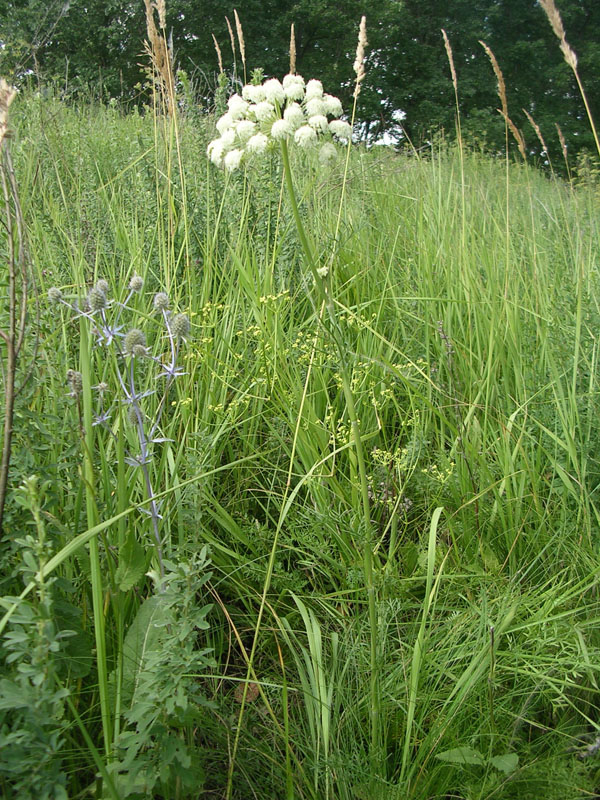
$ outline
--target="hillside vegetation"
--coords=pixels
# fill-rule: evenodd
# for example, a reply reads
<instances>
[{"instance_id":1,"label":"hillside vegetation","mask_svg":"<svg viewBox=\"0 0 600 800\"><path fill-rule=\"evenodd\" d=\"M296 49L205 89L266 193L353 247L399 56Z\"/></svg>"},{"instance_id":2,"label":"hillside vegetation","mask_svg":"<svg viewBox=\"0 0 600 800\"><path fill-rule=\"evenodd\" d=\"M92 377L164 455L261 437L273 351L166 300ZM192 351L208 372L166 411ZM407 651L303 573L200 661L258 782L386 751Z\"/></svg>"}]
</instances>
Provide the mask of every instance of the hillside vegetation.
<instances>
[{"instance_id":1,"label":"hillside vegetation","mask_svg":"<svg viewBox=\"0 0 600 800\"><path fill-rule=\"evenodd\" d=\"M436 141L424 152L339 147L337 159L325 167L311 151L289 151L301 226L295 217L278 148L230 175L206 160L215 120L194 114L123 113L114 104L66 104L49 93L24 93L13 102L11 147L31 266L27 332L18 367L11 472L3 526L0 712L0 793L7 798L286 798L381 800L587 798L598 792L600 622L598 590L600 449L598 376L600 197L593 173L570 184L528 166ZM327 269L320 291L298 230ZM7 329L8 300L0 319Z\"/></svg>"}]
</instances>

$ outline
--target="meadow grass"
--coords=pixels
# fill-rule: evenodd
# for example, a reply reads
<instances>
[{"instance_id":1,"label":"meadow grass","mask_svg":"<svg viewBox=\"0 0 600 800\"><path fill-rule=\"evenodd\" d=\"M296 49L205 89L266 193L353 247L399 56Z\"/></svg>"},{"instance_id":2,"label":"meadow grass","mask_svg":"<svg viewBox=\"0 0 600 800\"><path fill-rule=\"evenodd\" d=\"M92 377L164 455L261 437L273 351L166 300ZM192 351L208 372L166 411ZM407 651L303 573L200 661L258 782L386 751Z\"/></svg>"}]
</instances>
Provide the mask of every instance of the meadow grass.
<instances>
[{"instance_id":1,"label":"meadow grass","mask_svg":"<svg viewBox=\"0 0 600 800\"><path fill-rule=\"evenodd\" d=\"M167 117L28 93L13 103L13 154L41 305L35 377L18 401L2 583L6 661L1 689L3 788L6 797L132 797L415 798L584 798L597 791L598 554L597 303L598 186L566 184L535 169L438 142L422 155L356 148L327 170L308 154L289 153L301 225L317 259L331 264L327 298L335 323L335 338L302 251L279 157L269 156L229 176L208 165L204 154L215 123L190 115ZM119 391L117 354L95 344L87 321L43 299L52 286L73 300L104 278L110 298L123 299L134 274L145 282L132 307L153 356L162 358L167 344L151 300L160 291L191 320L191 332L178 357L183 370L164 398L150 361L135 366L141 391L159 389L140 402L150 423L161 411L160 435L147 468L153 492L162 500L160 528L166 578L162 584L151 522L138 510L149 503L142 473L127 460L138 444ZM109 426L92 426L99 399L90 389L103 381L113 405ZM366 470L368 525L347 391L355 407ZM84 398L69 397L67 369L83 372ZM373 669L377 674L376 723L373 718Z\"/></svg>"}]
</instances>

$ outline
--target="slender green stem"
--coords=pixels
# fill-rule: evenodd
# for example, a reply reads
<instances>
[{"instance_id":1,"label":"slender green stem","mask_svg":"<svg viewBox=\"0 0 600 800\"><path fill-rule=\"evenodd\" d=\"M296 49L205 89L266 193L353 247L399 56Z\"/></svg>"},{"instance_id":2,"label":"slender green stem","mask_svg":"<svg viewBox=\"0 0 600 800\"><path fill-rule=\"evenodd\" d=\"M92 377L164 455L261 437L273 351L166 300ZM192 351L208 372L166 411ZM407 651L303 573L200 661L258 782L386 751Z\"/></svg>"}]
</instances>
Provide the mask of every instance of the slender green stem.
<instances>
[{"instance_id":1,"label":"slender green stem","mask_svg":"<svg viewBox=\"0 0 600 800\"><path fill-rule=\"evenodd\" d=\"M98 543L97 537L92 537L89 542L95 641L102 725L106 757L110 758L112 747L112 732L109 699L103 599L103 584ZM80 360L82 377L83 421L82 441L84 453L83 470L88 528L94 528L98 522L98 516L95 498L93 458L94 446L93 407L91 386L92 377L90 343L87 322L82 316L80 323L80 339L81 343Z\"/></svg>"},{"instance_id":2,"label":"slender green stem","mask_svg":"<svg viewBox=\"0 0 600 800\"><path fill-rule=\"evenodd\" d=\"M372 538L372 530L367 472L360 427L353 396L350 377L346 364L346 350L336 314L331 292L331 269L323 279L317 271L317 258L304 229L295 193L287 145L284 139L281 145L286 187L299 238L306 260L315 280L315 285L327 308L329 324L328 332L336 344L340 358L340 368L343 392L350 421L359 475L365 534L365 540L363 550L363 566L367 591L370 632L370 710L371 732L371 758L376 762L379 746L379 697L377 664L378 658L378 630L376 596L373 565Z\"/></svg>"}]
</instances>

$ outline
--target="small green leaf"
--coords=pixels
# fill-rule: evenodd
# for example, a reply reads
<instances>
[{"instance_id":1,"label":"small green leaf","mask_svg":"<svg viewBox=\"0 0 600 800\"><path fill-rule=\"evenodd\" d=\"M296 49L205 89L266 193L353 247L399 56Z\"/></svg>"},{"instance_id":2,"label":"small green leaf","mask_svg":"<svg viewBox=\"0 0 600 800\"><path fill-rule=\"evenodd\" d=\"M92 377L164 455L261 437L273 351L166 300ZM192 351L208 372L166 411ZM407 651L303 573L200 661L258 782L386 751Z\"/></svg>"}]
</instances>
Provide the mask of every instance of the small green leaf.
<instances>
[{"instance_id":1,"label":"small green leaf","mask_svg":"<svg viewBox=\"0 0 600 800\"><path fill-rule=\"evenodd\" d=\"M508 754L499 755L491 758L490 763L497 769L508 775L516 769L518 765L519 758L516 753L506 753Z\"/></svg>"},{"instance_id":2,"label":"small green leaf","mask_svg":"<svg viewBox=\"0 0 600 800\"><path fill-rule=\"evenodd\" d=\"M129 530L126 540L119 553L119 564L115 576L115 580L121 591L127 591L134 587L144 576L146 569L146 552L144 547L137 542L133 530Z\"/></svg>"},{"instance_id":3,"label":"small green leaf","mask_svg":"<svg viewBox=\"0 0 600 800\"><path fill-rule=\"evenodd\" d=\"M442 752L443 753L436 754L436 758L446 762L455 764L484 765L485 761L481 753L471 748L463 746Z\"/></svg>"}]
</instances>

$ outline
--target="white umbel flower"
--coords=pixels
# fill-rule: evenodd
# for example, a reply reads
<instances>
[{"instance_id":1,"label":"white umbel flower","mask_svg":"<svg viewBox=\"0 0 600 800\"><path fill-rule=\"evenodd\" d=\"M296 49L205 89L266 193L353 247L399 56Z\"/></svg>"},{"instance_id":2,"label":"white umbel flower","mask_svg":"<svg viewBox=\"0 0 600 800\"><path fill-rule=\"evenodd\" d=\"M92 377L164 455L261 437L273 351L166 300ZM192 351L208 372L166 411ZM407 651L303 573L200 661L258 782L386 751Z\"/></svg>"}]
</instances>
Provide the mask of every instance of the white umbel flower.
<instances>
[{"instance_id":1,"label":"white umbel flower","mask_svg":"<svg viewBox=\"0 0 600 800\"><path fill-rule=\"evenodd\" d=\"M341 120L332 120L329 124L329 129L333 136L340 140L347 141L351 141L352 132L352 128L349 123Z\"/></svg>"},{"instance_id":2,"label":"white umbel flower","mask_svg":"<svg viewBox=\"0 0 600 800\"><path fill-rule=\"evenodd\" d=\"M304 98L304 88L301 84L297 83L291 83L288 87L284 88L284 92L287 99L291 101L302 101Z\"/></svg>"},{"instance_id":3,"label":"white umbel flower","mask_svg":"<svg viewBox=\"0 0 600 800\"><path fill-rule=\"evenodd\" d=\"M295 142L299 147L308 148L314 146L317 140L317 135L314 129L308 125L304 125L295 132L294 138Z\"/></svg>"},{"instance_id":4,"label":"white umbel flower","mask_svg":"<svg viewBox=\"0 0 600 800\"><path fill-rule=\"evenodd\" d=\"M323 97L323 87L321 81L314 79L310 79L306 85L306 98L307 102L314 98L319 98L319 99Z\"/></svg>"},{"instance_id":5,"label":"white umbel flower","mask_svg":"<svg viewBox=\"0 0 600 800\"><path fill-rule=\"evenodd\" d=\"M248 103L243 98L236 94L235 94L229 98L228 103L229 113L234 120L240 120L244 118L248 107Z\"/></svg>"},{"instance_id":6,"label":"white umbel flower","mask_svg":"<svg viewBox=\"0 0 600 800\"><path fill-rule=\"evenodd\" d=\"M307 101L305 106L306 112L309 117L317 115L322 115L326 114L326 107L322 100L314 97Z\"/></svg>"},{"instance_id":7,"label":"white umbel flower","mask_svg":"<svg viewBox=\"0 0 600 800\"><path fill-rule=\"evenodd\" d=\"M288 121L284 119L280 119L275 121L272 126L271 131L271 135L273 139L277 140L281 140L286 138L292 134L293 132L292 128Z\"/></svg>"},{"instance_id":8,"label":"white umbel flower","mask_svg":"<svg viewBox=\"0 0 600 800\"><path fill-rule=\"evenodd\" d=\"M258 121L263 122L270 120L275 116L275 109L273 105L266 101L262 101L255 105L249 107L249 112L253 113Z\"/></svg>"},{"instance_id":9,"label":"white umbel flower","mask_svg":"<svg viewBox=\"0 0 600 800\"><path fill-rule=\"evenodd\" d=\"M285 99L285 95L283 87L279 80L273 78L266 81L263 85L263 89L265 93L266 100L271 103L276 104L283 105Z\"/></svg>"},{"instance_id":10,"label":"white umbel flower","mask_svg":"<svg viewBox=\"0 0 600 800\"><path fill-rule=\"evenodd\" d=\"M222 134L232 126L234 122L233 116L229 112L222 115L215 125L219 133Z\"/></svg>"},{"instance_id":11,"label":"white umbel flower","mask_svg":"<svg viewBox=\"0 0 600 800\"><path fill-rule=\"evenodd\" d=\"M217 139L210 142L207 148L207 154L213 164L217 166L222 166L223 157L225 150L221 139Z\"/></svg>"},{"instance_id":12,"label":"white umbel flower","mask_svg":"<svg viewBox=\"0 0 600 800\"><path fill-rule=\"evenodd\" d=\"M256 123L249 120L244 119L237 123L235 130L239 140L242 144L246 144L249 139L254 135L256 128Z\"/></svg>"},{"instance_id":13,"label":"white umbel flower","mask_svg":"<svg viewBox=\"0 0 600 800\"><path fill-rule=\"evenodd\" d=\"M283 117L290 125L294 131L296 130L305 123L305 115L298 103L291 103L284 111Z\"/></svg>"},{"instance_id":14,"label":"white umbel flower","mask_svg":"<svg viewBox=\"0 0 600 800\"><path fill-rule=\"evenodd\" d=\"M262 133L258 133L251 137L248 141L246 145L246 150L251 153L259 154L264 152L268 145L268 139L266 135Z\"/></svg>"},{"instance_id":15,"label":"white umbel flower","mask_svg":"<svg viewBox=\"0 0 600 800\"><path fill-rule=\"evenodd\" d=\"M236 139L236 132L235 128L231 127L224 131L220 139L224 150L232 149L235 143Z\"/></svg>"},{"instance_id":16,"label":"white umbel flower","mask_svg":"<svg viewBox=\"0 0 600 800\"><path fill-rule=\"evenodd\" d=\"M343 112L342 105L341 101L336 97L332 95L328 94L324 94L323 99L323 103L325 107L325 113L336 118L339 118Z\"/></svg>"},{"instance_id":17,"label":"white umbel flower","mask_svg":"<svg viewBox=\"0 0 600 800\"><path fill-rule=\"evenodd\" d=\"M308 118L308 125L312 128L318 133L328 133L328 122L327 117L321 114L314 115Z\"/></svg>"},{"instance_id":18,"label":"white umbel flower","mask_svg":"<svg viewBox=\"0 0 600 800\"><path fill-rule=\"evenodd\" d=\"M247 101L251 103L259 103L265 100L266 96L262 85L251 85L245 85L242 90L242 98Z\"/></svg>"},{"instance_id":19,"label":"white umbel flower","mask_svg":"<svg viewBox=\"0 0 600 800\"><path fill-rule=\"evenodd\" d=\"M293 84L298 84L304 88L305 84L304 78L298 74L287 74L283 79L282 83L284 90L291 86Z\"/></svg>"},{"instance_id":20,"label":"white umbel flower","mask_svg":"<svg viewBox=\"0 0 600 800\"><path fill-rule=\"evenodd\" d=\"M243 151L239 149L233 149L226 154L223 161L225 168L230 172L232 172L239 168L243 155Z\"/></svg>"},{"instance_id":21,"label":"white umbel flower","mask_svg":"<svg viewBox=\"0 0 600 800\"><path fill-rule=\"evenodd\" d=\"M335 146L331 142L327 142L322 145L319 151L319 162L324 166L329 166L337 160L337 150Z\"/></svg>"}]
</instances>

